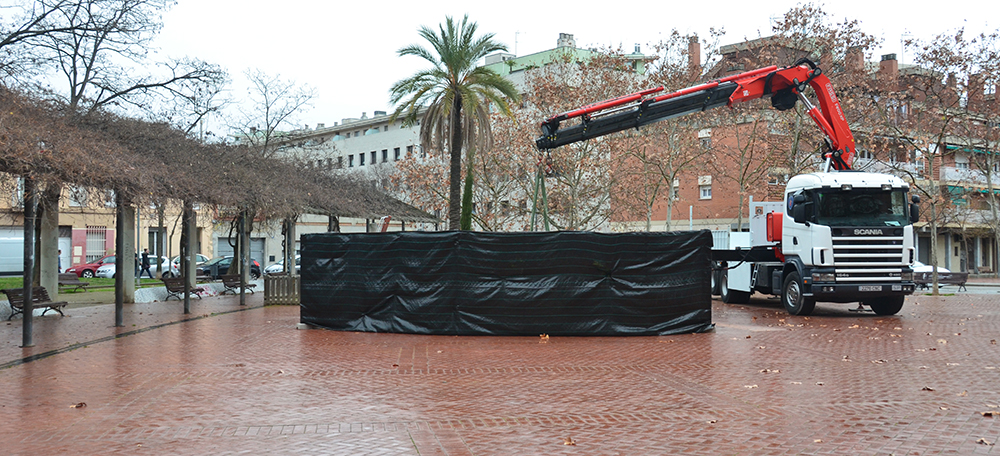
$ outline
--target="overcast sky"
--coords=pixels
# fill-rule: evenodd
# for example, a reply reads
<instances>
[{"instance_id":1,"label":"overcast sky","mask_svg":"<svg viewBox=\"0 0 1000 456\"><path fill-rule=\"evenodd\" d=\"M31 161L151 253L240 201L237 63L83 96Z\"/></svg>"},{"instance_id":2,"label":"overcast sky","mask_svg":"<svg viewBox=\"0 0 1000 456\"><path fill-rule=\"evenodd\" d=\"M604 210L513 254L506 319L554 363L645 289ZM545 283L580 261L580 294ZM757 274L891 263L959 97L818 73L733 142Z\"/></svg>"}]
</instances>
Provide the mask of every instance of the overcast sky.
<instances>
[{"instance_id":1,"label":"overcast sky","mask_svg":"<svg viewBox=\"0 0 1000 456\"><path fill-rule=\"evenodd\" d=\"M313 108L297 116L299 126L325 123L328 127L344 118L392 110L387 98L391 84L428 66L416 57L399 58L396 51L407 44L424 44L416 33L421 24L436 28L449 15L458 18L466 14L479 25L480 33L495 33L495 38L519 56L554 48L559 33L574 34L578 47L621 47L629 51L638 43L644 52L672 30L706 36L711 27L726 29L723 45L770 34L770 23L801 2L790 0L754 2L722 0L712 1L519 1L485 2L424 0L420 1L222 0L180 0L165 16L165 27L158 41L159 52L171 57L193 56L225 67L234 78L234 98L240 98L246 91L241 75L246 68L257 68L319 89ZM972 34L1000 30L1000 4L990 0L955 0L944 2L906 2L875 0L840 0L820 3L837 23L846 18L859 20L863 30L884 40L876 55L895 53L908 63L909 58L902 54L901 39L905 33L922 39L963 27Z\"/></svg>"}]
</instances>

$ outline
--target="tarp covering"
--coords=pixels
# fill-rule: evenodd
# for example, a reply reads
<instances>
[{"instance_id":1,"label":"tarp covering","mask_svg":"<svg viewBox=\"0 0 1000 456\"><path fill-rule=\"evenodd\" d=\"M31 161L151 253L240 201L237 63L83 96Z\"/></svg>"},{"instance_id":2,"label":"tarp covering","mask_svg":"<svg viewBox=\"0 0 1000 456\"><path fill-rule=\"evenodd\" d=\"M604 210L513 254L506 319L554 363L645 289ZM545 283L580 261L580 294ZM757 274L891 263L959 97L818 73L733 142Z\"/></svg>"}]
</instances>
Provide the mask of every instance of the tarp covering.
<instances>
[{"instance_id":1,"label":"tarp covering","mask_svg":"<svg viewBox=\"0 0 1000 456\"><path fill-rule=\"evenodd\" d=\"M587 232L497 233L450 231L340 234L334 233L303 235L301 243L301 322L336 330L447 335L663 335L711 330L710 261L711 235L709 231L691 232L606 234Z\"/></svg>"}]
</instances>

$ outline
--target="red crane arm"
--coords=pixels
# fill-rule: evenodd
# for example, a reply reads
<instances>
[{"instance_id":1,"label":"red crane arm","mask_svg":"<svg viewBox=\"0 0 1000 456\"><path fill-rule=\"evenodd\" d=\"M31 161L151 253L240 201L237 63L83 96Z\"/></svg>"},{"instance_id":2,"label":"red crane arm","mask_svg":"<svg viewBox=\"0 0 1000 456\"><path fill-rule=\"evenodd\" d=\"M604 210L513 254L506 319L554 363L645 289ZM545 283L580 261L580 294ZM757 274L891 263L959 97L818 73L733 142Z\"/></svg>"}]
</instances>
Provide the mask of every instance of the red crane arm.
<instances>
[{"instance_id":1,"label":"red crane arm","mask_svg":"<svg viewBox=\"0 0 1000 456\"><path fill-rule=\"evenodd\" d=\"M783 68L772 66L730 76L663 95L650 96L664 89L660 87L602 101L550 117L540 124L544 135L536 140L538 149L547 149L628 129L654 122L726 105L731 107L736 104L769 96L774 107L780 110L792 109L796 101L803 101L809 115L828 139L830 150L824 154L834 168L840 170L850 169L856 152L854 139L830 81L815 64L807 59L802 59L794 65ZM819 103L817 108L802 93L807 85L813 88ZM577 117L582 118L579 124L560 128L560 122Z\"/></svg>"},{"instance_id":2,"label":"red crane arm","mask_svg":"<svg viewBox=\"0 0 1000 456\"><path fill-rule=\"evenodd\" d=\"M729 106L767 96L781 96L788 93L793 94L805 104L809 115L828 139L831 151L824 154L825 158L830 158L834 168L839 170L850 169L856 152L854 139L831 81L811 61L767 73L738 78L733 81L739 85L730 98ZM814 106L802 93L805 83L812 87L820 106ZM782 109L773 99L772 103L777 109Z\"/></svg>"}]
</instances>

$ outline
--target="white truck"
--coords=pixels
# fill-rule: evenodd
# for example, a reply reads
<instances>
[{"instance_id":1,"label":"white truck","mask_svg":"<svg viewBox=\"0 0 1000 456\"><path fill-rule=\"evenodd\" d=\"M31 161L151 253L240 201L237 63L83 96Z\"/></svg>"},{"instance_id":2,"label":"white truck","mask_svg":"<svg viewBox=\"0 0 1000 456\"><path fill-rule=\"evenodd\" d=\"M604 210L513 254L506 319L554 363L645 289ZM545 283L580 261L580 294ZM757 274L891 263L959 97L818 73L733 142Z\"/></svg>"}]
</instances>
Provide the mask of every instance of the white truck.
<instances>
[{"instance_id":1,"label":"white truck","mask_svg":"<svg viewBox=\"0 0 1000 456\"><path fill-rule=\"evenodd\" d=\"M824 172L796 175L787 182L783 202L751 203L750 236L734 232L728 249L713 249L713 287L727 304L747 302L753 292L778 295L790 315L809 315L817 302L859 302L880 315L893 315L901 310L906 296L915 290L911 265L915 259L915 235L912 225L919 217L917 196L908 201L908 183L891 175L852 171L851 166L856 151L854 140L830 81L814 63L803 58L790 67L772 66L724 78L663 95L655 95L664 88L655 88L596 103L550 117L541 123L543 136L536 140L536 146L543 150L725 105L769 97L776 110L792 109L798 100L827 138ZM811 86L820 104L816 107L802 93ZM571 119L580 119L569 126L560 124Z\"/></svg>"}]
</instances>

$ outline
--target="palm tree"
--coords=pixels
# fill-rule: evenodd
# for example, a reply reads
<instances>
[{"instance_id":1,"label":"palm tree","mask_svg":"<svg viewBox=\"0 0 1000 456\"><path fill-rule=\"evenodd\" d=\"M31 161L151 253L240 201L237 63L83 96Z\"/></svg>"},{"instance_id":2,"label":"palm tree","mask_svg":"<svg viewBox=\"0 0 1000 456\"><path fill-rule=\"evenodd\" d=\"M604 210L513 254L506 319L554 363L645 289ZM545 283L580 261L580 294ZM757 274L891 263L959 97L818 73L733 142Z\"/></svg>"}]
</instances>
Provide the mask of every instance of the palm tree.
<instances>
[{"instance_id":1,"label":"palm tree","mask_svg":"<svg viewBox=\"0 0 1000 456\"><path fill-rule=\"evenodd\" d=\"M465 202L461 197L461 163L463 146L468 145L471 153L491 147L492 139L489 121L489 110L491 106L506 115L511 116L509 100L518 100L519 96L512 83L493 71L476 65L479 60L490 53L507 50L505 45L495 42L493 34L476 37L477 23L468 21L467 14L458 25L449 15L437 32L425 26L420 27L419 35L431 45L433 52L417 44L402 47L398 52L399 56L411 55L420 57L432 64L432 68L421 71L394 84L390 91L390 102L398 105L391 120L403 116L405 124L411 125L418 120L418 111L426 106L421 120L420 137L421 145L426 149L448 150L450 154L450 174L448 219L450 228L471 229L471 193ZM463 220L463 210L470 215ZM467 192L471 192L471 187L467 184ZM471 173L467 178L471 184Z\"/></svg>"}]
</instances>

